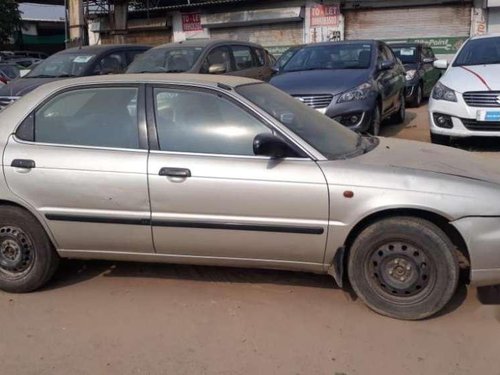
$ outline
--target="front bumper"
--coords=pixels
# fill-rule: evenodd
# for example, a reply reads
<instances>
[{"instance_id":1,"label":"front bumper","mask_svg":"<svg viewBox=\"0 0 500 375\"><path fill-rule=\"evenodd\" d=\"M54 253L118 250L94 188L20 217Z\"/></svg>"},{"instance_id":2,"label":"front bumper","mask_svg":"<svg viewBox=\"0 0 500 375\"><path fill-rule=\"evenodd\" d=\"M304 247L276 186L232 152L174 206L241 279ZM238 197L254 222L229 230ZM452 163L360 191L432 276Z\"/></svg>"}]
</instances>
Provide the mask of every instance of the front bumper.
<instances>
[{"instance_id":1,"label":"front bumper","mask_svg":"<svg viewBox=\"0 0 500 375\"><path fill-rule=\"evenodd\" d=\"M329 117L335 119L340 122L345 126L354 131L361 132L365 132L369 130L372 122L372 115L376 105L377 105L375 95L369 95L366 99L340 103L337 102L339 95L333 97L333 100L324 112ZM348 117L351 115L359 116L360 120L356 124L352 125L340 120L341 117Z\"/></svg>"},{"instance_id":2,"label":"front bumper","mask_svg":"<svg viewBox=\"0 0 500 375\"><path fill-rule=\"evenodd\" d=\"M478 111L500 111L500 107L496 108L488 107L471 107L467 105L460 93L456 93L457 97L457 102L450 102L442 100L436 100L431 97L429 101L430 129L431 133L436 134L460 138L471 137L500 137L500 123L495 123L481 122L476 120ZM453 128L443 128L436 125L433 114L437 114L435 113L450 116L453 124Z\"/></svg>"},{"instance_id":3,"label":"front bumper","mask_svg":"<svg viewBox=\"0 0 500 375\"><path fill-rule=\"evenodd\" d=\"M470 275L471 285L478 286L484 286L500 284L500 217L466 217L450 223L461 233L467 246L470 257L471 268Z\"/></svg>"}]
</instances>

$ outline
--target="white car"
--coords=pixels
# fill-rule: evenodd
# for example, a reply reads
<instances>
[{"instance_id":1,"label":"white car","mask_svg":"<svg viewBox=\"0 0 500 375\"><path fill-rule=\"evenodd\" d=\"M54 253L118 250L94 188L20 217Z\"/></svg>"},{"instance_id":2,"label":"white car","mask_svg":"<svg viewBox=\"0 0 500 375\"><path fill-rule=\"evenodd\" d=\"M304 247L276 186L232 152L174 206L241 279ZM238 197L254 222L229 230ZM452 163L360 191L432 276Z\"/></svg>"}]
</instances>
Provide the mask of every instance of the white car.
<instances>
[{"instance_id":1,"label":"white car","mask_svg":"<svg viewBox=\"0 0 500 375\"><path fill-rule=\"evenodd\" d=\"M493 136L500 136L500 34L495 34L470 38L459 51L449 67L447 60L439 60L434 63L435 67L447 70L433 90L429 103L431 141L434 143L443 144L449 144L451 137L462 138L476 136L488 137Z\"/></svg>"}]
</instances>

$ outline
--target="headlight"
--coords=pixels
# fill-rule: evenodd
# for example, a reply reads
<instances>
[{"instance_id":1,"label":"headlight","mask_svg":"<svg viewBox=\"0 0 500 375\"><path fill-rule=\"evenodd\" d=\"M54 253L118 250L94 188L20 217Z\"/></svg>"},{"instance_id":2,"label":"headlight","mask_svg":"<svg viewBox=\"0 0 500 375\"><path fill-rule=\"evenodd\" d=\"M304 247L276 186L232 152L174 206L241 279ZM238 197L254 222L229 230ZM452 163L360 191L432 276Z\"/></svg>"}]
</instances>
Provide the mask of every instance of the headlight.
<instances>
[{"instance_id":1,"label":"headlight","mask_svg":"<svg viewBox=\"0 0 500 375\"><path fill-rule=\"evenodd\" d=\"M366 99L372 88L373 87L371 83L366 82L355 88L342 94L339 98L337 102L340 103Z\"/></svg>"},{"instance_id":2,"label":"headlight","mask_svg":"<svg viewBox=\"0 0 500 375\"><path fill-rule=\"evenodd\" d=\"M406 80L409 81L413 80L415 78L417 71L415 70L408 70L406 73Z\"/></svg>"},{"instance_id":3,"label":"headlight","mask_svg":"<svg viewBox=\"0 0 500 375\"><path fill-rule=\"evenodd\" d=\"M434 88L432 92L432 98L438 100L443 100L453 102L457 102L457 97L454 90L451 89L442 84L443 83L438 82Z\"/></svg>"}]
</instances>

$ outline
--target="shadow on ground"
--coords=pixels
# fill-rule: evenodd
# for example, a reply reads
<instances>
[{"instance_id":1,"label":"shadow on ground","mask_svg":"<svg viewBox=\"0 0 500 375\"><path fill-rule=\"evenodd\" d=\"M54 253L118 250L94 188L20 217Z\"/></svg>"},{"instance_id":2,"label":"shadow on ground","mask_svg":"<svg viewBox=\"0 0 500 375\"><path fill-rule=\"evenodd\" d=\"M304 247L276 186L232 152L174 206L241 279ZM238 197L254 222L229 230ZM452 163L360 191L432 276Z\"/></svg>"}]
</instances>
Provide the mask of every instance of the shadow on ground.
<instances>
[{"instance_id":1,"label":"shadow on ground","mask_svg":"<svg viewBox=\"0 0 500 375\"><path fill-rule=\"evenodd\" d=\"M221 267L198 266L167 264L158 264L123 262L93 261L64 260L61 265L53 280L44 290L48 290L66 287L93 279L99 276L108 277L144 278L188 280L207 282L248 283L271 284L339 289L332 277L327 275L318 275L298 272Z\"/></svg>"},{"instance_id":2,"label":"shadow on ground","mask_svg":"<svg viewBox=\"0 0 500 375\"><path fill-rule=\"evenodd\" d=\"M393 137L397 135L405 129L405 128L414 126L411 123L417 118L417 114L413 112L407 111L406 114L406 118L404 122L400 124L396 124L394 125L386 123L383 123L382 127L381 128L381 136L388 137Z\"/></svg>"}]
</instances>

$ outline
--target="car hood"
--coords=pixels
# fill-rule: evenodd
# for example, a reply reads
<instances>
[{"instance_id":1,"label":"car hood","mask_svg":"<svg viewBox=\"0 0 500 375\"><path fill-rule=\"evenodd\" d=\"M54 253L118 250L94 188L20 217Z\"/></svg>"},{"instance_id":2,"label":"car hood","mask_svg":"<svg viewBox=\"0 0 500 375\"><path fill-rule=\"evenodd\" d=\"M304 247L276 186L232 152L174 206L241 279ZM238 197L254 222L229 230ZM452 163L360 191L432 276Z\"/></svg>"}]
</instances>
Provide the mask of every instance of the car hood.
<instances>
[{"instance_id":1,"label":"car hood","mask_svg":"<svg viewBox=\"0 0 500 375\"><path fill-rule=\"evenodd\" d=\"M270 82L274 86L292 95L311 94L322 94L329 93L333 95L339 94L357 86L369 80L370 75L367 70L353 69L342 69L338 70L327 69L323 70L304 71L290 72L285 72L273 77Z\"/></svg>"},{"instance_id":2,"label":"car hood","mask_svg":"<svg viewBox=\"0 0 500 375\"><path fill-rule=\"evenodd\" d=\"M487 182L500 185L500 169L494 161L487 158L481 157L469 152L449 147L441 146L421 142L384 138L380 138L380 144L375 149L359 158L359 162L368 166L381 167L390 167L408 169L428 172Z\"/></svg>"},{"instance_id":3,"label":"car hood","mask_svg":"<svg viewBox=\"0 0 500 375\"><path fill-rule=\"evenodd\" d=\"M0 87L0 96L22 96L32 91L43 84L59 80L61 78L19 78L9 82L7 85Z\"/></svg>"},{"instance_id":4,"label":"car hood","mask_svg":"<svg viewBox=\"0 0 500 375\"><path fill-rule=\"evenodd\" d=\"M495 91L500 90L500 64L493 64L489 65L481 65L458 67L450 67L440 81L448 87L460 93L468 91L487 91L491 90Z\"/></svg>"}]
</instances>

